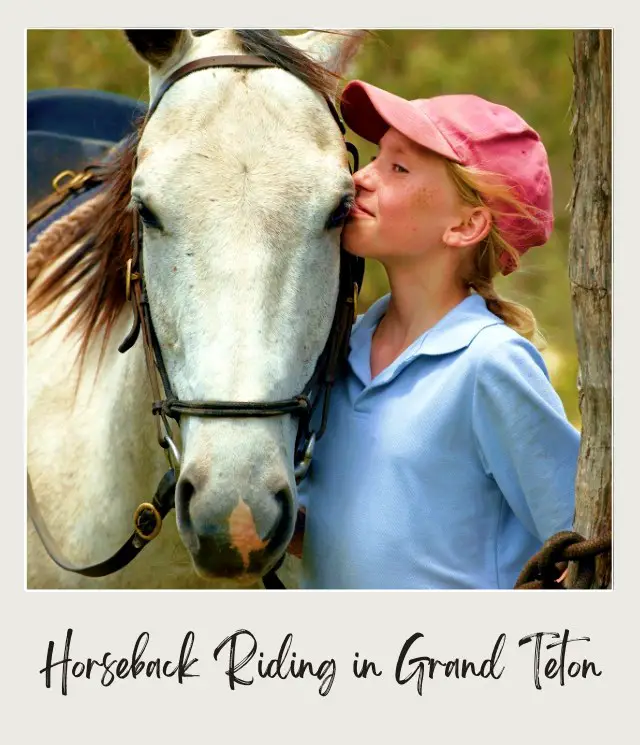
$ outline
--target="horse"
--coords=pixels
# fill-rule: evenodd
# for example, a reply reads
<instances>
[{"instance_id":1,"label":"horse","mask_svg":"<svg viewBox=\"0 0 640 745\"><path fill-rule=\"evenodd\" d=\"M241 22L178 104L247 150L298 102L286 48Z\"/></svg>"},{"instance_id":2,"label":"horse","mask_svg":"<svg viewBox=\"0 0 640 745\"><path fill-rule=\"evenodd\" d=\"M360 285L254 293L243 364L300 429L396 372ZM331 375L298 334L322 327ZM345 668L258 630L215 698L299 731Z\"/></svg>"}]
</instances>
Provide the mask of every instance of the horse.
<instances>
[{"instance_id":1,"label":"horse","mask_svg":"<svg viewBox=\"0 0 640 745\"><path fill-rule=\"evenodd\" d=\"M164 371L163 382L183 401L270 402L294 399L313 375L332 328L340 282L340 233L354 194L344 140L329 104L347 67L363 42L365 31L317 32L281 36L276 32L221 29L202 34L166 30L125 32L129 43L149 68L149 96L154 110L137 137L111 163L106 186L42 232L28 253L27 392L27 463L29 479L42 516L61 550L78 564L91 563L114 552L130 532L136 506L148 502L167 469L165 451L158 446L156 373L140 337L124 355L117 349L136 320L136 309L127 299L131 280L131 237L139 225L147 305ZM117 572L98 579L63 570L50 559L30 521L27 528L27 584L28 588L255 588L281 558L293 533L297 507L294 455L299 421L289 413L260 417L194 416L188 411L180 417L180 428L164 439L176 459L175 510L164 519L161 532L135 560ZM197 68L173 82L171 76L192 62L223 55L255 55L271 66Z\"/></svg>"}]
</instances>

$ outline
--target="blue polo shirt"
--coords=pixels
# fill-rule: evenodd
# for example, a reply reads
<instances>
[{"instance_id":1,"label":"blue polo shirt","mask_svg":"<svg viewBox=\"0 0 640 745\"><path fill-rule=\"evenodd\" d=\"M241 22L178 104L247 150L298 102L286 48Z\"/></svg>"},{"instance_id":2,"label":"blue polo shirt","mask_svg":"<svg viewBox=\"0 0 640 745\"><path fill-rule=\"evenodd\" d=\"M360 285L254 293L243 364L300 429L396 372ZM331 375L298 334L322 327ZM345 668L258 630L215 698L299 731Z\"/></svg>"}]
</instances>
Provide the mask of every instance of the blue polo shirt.
<instances>
[{"instance_id":1,"label":"blue polo shirt","mask_svg":"<svg viewBox=\"0 0 640 745\"><path fill-rule=\"evenodd\" d=\"M552 533L572 528L579 433L566 419L561 401L551 385L543 359L534 346L488 310L483 297L470 295L407 348L391 365L371 380L370 355L373 332L388 306L389 296L382 297L354 324L347 373L333 390L327 430L317 445L310 472L299 488L300 503L307 509L301 587L308 588L434 589L511 588L525 563Z\"/></svg>"}]
</instances>

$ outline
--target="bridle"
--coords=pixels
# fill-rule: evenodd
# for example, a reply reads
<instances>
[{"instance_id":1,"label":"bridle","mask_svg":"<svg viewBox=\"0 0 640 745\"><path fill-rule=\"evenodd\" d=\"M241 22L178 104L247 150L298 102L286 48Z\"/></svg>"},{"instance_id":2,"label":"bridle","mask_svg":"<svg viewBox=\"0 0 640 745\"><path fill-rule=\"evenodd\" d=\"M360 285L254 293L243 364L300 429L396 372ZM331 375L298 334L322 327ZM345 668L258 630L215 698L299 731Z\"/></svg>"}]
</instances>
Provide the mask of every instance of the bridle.
<instances>
[{"instance_id":1,"label":"bridle","mask_svg":"<svg viewBox=\"0 0 640 745\"><path fill-rule=\"evenodd\" d=\"M362 271L357 258L341 250L341 269L339 293L335 316L327 344L313 375L302 393L292 398L273 402L233 402L196 400L180 400L173 392L152 322L145 287L141 252L142 242L142 227L137 212L133 211L133 255L127 264L126 285L127 297L133 301L134 319L132 329L118 349L122 352L128 351L142 331L146 362L154 399L152 411L156 417L159 444L170 454L170 464L177 450L168 420L172 418L179 423L181 416L228 418L267 417L290 415L299 416L303 436L298 435L296 453L301 456L296 465L296 476L298 480L304 477L311 459L314 442L324 433L329 396L325 395L322 421L317 434L309 430L309 423L318 399L319 388L324 385L327 395L333 384L338 365L346 351L350 328L355 316L357 296L362 278ZM195 71L215 67L241 67L248 68L275 67L273 63L261 57L245 55L229 55L203 58L180 67L161 86L148 112L143 128L149 120L164 95L173 84ZM332 103L326 98L330 110L344 135L344 126ZM157 368L166 397L162 398L155 372ZM354 153L357 167L357 151L351 143L347 143L350 152Z\"/></svg>"},{"instance_id":2,"label":"bridle","mask_svg":"<svg viewBox=\"0 0 640 745\"><path fill-rule=\"evenodd\" d=\"M235 402L212 400L181 400L174 394L164 363L159 343L153 327L145 284L142 257L142 226L137 212L133 210L132 255L126 266L126 298L132 302L133 325L118 351L125 352L133 346L141 332L147 369L153 396L152 413L156 416L157 437L168 458L170 469L163 477L151 502L141 504L134 513L134 532L118 552L104 562L86 567L78 567L64 559L45 525L34 498L29 476L27 486L28 508L36 529L51 558L64 569L88 576L106 576L124 567L159 533L163 519L173 507L180 462L180 454L172 433L169 418L179 423L181 416L228 418L268 417L290 415L299 417L294 466L297 483L305 477L311 461L315 443L324 433L327 422L331 389L341 366L347 358L351 327L356 315L358 295L364 272L364 260L346 253L341 247L338 300L329 336L313 374L302 392L293 398L267 402ZM224 55L203 58L186 64L176 70L163 82L150 106L140 131L140 135L166 92L178 81L195 71L220 67L253 68L277 67L262 57L247 55ZM324 98L344 138L346 132L345 127L332 101ZM263 579L265 586L275 588L282 587L273 568ZM312 418L322 399L321 422L316 432L311 427ZM353 171L358 169L358 152L354 144L344 141L354 160ZM164 398L158 384L158 374L164 391ZM138 161L135 157L133 164L133 172Z\"/></svg>"}]
</instances>

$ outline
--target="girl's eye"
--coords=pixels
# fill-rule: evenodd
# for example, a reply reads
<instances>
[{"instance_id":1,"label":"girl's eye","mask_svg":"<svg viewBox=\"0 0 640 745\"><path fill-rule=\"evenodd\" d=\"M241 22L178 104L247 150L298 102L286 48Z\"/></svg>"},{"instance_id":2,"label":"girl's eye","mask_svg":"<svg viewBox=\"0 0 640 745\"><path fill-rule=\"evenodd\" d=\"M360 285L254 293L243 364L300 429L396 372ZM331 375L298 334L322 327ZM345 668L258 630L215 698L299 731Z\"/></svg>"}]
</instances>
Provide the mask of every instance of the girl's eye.
<instances>
[{"instance_id":1,"label":"girl's eye","mask_svg":"<svg viewBox=\"0 0 640 745\"><path fill-rule=\"evenodd\" d=\"M135 207L139 216L145 227L158 230L162 230L162 226L159 220L153 212L141 201L135 201Z\"/></svg>"},{"instance_id":2,"label":"girl's eye","mask_svg":"<svg viewBox=\"0 0 640 745\"><path fill-rule=\"evenodd\" d=\"M394 163L392 168L395 172L400 173L408 173L408 170L401 165L396 163Z\"/></svg>"},{"instance_id":3,"label":"girl's eye","mask_svg":"<svg viewBox=\"0 0 640 745\"><path fill-rule=\"evenodd\" d=\"M327 223L327 229L330 230L339 227L344 224L345 221L349 214L354 202L354 198L351 196L346 196L341 201L339 205L331 214Z\"/></svg>"}]
</instances>

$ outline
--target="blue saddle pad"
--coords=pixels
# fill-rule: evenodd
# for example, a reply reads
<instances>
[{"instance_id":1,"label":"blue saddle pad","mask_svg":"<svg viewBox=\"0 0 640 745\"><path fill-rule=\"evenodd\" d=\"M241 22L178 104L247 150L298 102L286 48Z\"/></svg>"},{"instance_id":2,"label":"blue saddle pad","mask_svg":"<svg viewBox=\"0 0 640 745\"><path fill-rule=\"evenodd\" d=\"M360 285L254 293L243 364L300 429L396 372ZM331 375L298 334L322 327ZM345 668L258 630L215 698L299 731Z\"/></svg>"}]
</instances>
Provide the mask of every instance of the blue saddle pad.
<instances>
[{"instance_id":1,"label":"blue saddle pad","mask_svg":"<svg viewBox=\"0 0 640 745\"><path fill-rule=\"evenodd\" d=\"M93 90L60 88L28 92L27 97L27 209L52 192L52 180L64 170L80 171L88 164L103 159L111 149L135 131L137 123L144 117L147 108L145 104L121 95ZM74 194L62 205L28 230L27 246L31 245L40 233L52 222L68 212L84 200L93 196L93 191Z\"/></svg>"},{"instance_id":2,"label":"blue saddle pad","mask_svg":"<svg viewBox=\"0 0 640 745\"><path fill-rule=\"evenodd\" d=\"M29 207L52 192L52 179L63 170L80 171L89 163L103 158L111 149L134 131L137 123L146 114L146 104L121 95L99 91L62 88L29 92L27 96L27 202Z\"/></svg>"}]
</instances>

